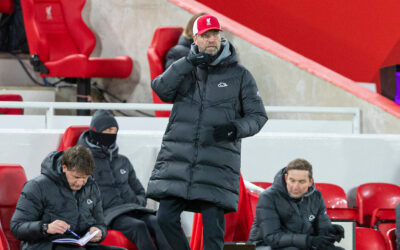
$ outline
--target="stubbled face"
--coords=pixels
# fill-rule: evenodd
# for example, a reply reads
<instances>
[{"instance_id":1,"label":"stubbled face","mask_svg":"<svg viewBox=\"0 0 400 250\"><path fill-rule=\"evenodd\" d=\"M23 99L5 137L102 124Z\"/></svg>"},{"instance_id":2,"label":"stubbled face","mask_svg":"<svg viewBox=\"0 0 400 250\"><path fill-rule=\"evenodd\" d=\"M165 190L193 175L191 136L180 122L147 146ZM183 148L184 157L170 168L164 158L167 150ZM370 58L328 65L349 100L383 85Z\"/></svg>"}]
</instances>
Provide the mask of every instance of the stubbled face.
<instances>
[{"instance_id":1,"label":"stubbled face","mask_svg":"<svg viewBox=\"0 0 400 250\"><path fill-rule=\"evenodd\" d=\"M117 127L112 127L108 128L102 131L102 133L107 134L116 134L118 130Z\"/></svg>"},{"instance_id":2,"label":"stubbled face","mask_svg":"<svg viewBox=\"0 0 400 250\"><path fill-rule=\"evenodd\" d=\"M77 191L79 190L86 184L89 177L90 176L75 170L68 170L66 165L64 165L63 164L62 169L65 174L67 180L71 189L72 190Z\"/></svg>"},{"instance_id":3,"label":"stubbled face","mask_svg":"<svg viewBox=\"0 0 400 250\"><path fill-rule=\"evenodd\" d=\"M201 35L197 35L193 36L194 42L198 47L199 52L204 52L213 56L217 54L220 49L221 45L221 35L219 30L209 30Z\"/></svg>"},{"instance_id":4,"label":"stubbled face","mask_svg":"<svg viewBox=\"0 0 400 250\"><path fill-rule=\"evenodd\" d=\"M288 171L285 175L286 186L289 193L293 198L299 198L303 196L303 195L307 193L309 187L311 187L313 183L313 179L309 177L309 172L306 170L297 170L293 169Z\"/></svg>"}]
</instances>

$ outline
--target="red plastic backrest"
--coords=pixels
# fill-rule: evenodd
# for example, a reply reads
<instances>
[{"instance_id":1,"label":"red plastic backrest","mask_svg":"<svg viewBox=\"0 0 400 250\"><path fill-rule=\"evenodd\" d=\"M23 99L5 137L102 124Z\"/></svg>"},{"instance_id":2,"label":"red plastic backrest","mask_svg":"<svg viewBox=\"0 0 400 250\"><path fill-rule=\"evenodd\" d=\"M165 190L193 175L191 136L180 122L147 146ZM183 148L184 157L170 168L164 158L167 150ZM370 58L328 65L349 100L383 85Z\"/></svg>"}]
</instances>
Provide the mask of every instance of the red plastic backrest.
<instances>
[{"instance_id":1,"label":"red plastic backrest","mask_svg":"<svg viewBox=\"0 0 400 250\"><path fill-rule=\"evenodd\" d=\"M13 12L15 4L15 0L0 0L0 13L12 14L11 13Z\"/></svg>"},{"instance_id":2,"label":"red plastic backrest","mask_svg":"<svg viewBox=\"0 0 400 250\"><path fill-rule=\"evenodd\" d=\"M60 151L66 150L67 148L75 146L81 134L85 131L89 129L89 126L69 126L64 133L60 144L57 150Z\"/></svg>"},{"instance_id":3,"label":"red plastic backrest","mask_svg":"<svg viewBox=\"0 0 400 250\"><path fill-rule=\"evenodd\" d=\"M89 56L95 47L96 39L94 35L82 20L81 12L85 4L86 0L23 0L21 3L23 14L25 27L30 53L31 54L38 54L40 58L43 62L58 60L72 54L82 54Z\"/></svg>"},{"instance_id":4,"label":"red plastic backrest","mask_svg":"<svg viewBox=\"0 0 400 250\"><path fill-rule=\"evenodd\" d=\"M356 227L356 249L359 250L386 250L386 246L385 241L381 233L373 229L369 228Z\"/></svg>"},{"instance_id":5,"label":"red plastic backrest","mask_svg":"<svg viewBox=\"0 0 400 250\"><path fill-rule=\"evenodd\" d=\"M10 230L9 224L13 213L14 213L16 205L24 184L27 180L24 169L20 165L6 164L0 164L0 222L1 224L11 250L15 249L19 249L19 241L15 239Z\"/></svg>"},{"instance_id":6,"label":"red plastic backrest","mask_svg":"<svg viewBox=\"0 0 400 250\"><path fill-rule=\"evenodd\" d=\"M0 101L23 101L21 95L17 94L1 94L0 97ZM0 114L5 114L12 115L10 114L17 115L21 115L24 113L23 109L15 108L0 108Z\"/></svg>"},{"instance_id":7,"label":"red plastic backrest","mask_svg":"<svg viewBox=\"0 0 400 250\"><path fill-rule=\"evenodd\" d=\"M400 200L400 187L396 185L387 183L368 183L358 186L356 192L356 205L359 209L359 220L362 225L369 225L373 211L377 208L395 208Z\"/></svg>"},{"instance_id":8,"label":"red plastic backrest","mask_svg":"<svg viewBox=\"0 0 400 250\"><path fill-rule=\"evenodd\" d=\"M176 45L181 34L184 28L177 26L163 26L165 27L160 27L155 30L152 41L148 49L147 54L149 64L151 80L152 80L162 73L163 73L164 69L165 56L170 48ZM170 113L169 111L156 111L155 114L158 117L168 117ZM152 90L153 102L156 103L163 103L157 95Z\"/></svg>"},{"instance_id":9,"label":"red plastic backrest","mask_svg":"<svg viewBox=\"0 0 400 250\"><path fill-rule=\"evenodd\" d=\"M315 183L315 185L316 189L320 191L324 199L325 205L328 208L348 208L347 196L346 195L343 189L339 186L334 184L324 183Z\"/></svg>"}]
</instances>

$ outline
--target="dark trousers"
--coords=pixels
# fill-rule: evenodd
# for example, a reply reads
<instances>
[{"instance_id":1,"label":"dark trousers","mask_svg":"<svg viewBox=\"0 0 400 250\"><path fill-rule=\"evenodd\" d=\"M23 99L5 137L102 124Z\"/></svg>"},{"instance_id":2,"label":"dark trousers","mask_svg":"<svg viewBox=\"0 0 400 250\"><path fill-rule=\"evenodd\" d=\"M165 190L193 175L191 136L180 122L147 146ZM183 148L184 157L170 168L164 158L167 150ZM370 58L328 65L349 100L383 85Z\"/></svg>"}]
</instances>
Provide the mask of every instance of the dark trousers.
<instances>
[{"instance_id":1,"label":"dark trousers","mask_svg":"<svg viewBox=\"0 0 400 250\"><path fill-rule=\"evenodd\" d=\"M139 250L170 250L168 243L157 221L157 217L152 214L125 214L119 216L111 222L110 228L120 231L121 233L131 241L136 244ZM152 238L152 234L154 236L158 249L154 244Z\"/></svg>"},{"instance_id":2,"label":"dark trousers","mask_svg":"<svg viewBox=\"0 0 400 250\"><path fill-rule=\"evenodd\" d=\"M181 226L180 215L185 209L189 201L182 199L173 197L160 200L160 206L157 213L158 222L173 250L190 250L189 244ZM223 250L224 238L225 225L224 210L210 203L204 202L199 208L202 214L203 228L203 250Z\"/></svg>"},{"instance_id":3,"label":"dark trousers","mask_svg":"<svg viewBox=\"0 0 400 250\"><path fill-rule=\"evenodd\" d=\"M92 250L127 250L124 248L117 247L111 246L106 246L98 244L90 244L83 247L76 246L70 245L54 244L52 249L55 250L72 250L70 249L77 250L87 250L85 249Z\"/></svg>"}]
</instances>

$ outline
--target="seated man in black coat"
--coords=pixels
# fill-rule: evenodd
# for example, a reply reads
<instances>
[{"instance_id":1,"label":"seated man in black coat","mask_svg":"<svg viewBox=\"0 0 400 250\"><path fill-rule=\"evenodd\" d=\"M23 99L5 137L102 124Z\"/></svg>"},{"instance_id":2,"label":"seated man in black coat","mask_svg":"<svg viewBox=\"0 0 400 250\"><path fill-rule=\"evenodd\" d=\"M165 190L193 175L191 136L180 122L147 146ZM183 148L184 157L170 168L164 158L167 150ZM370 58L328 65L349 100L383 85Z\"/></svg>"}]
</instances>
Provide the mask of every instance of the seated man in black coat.
<instances>
[{"instance_id":1,"label":"seated man in black coat","mask_svg":"<svg viewBox=\"0 0 400 250\"><path fill-rule=\"evenodd\" d=\"M60 152L52 152L42 161L41 175L27 182L24 187L11 220L10 225L13 234L20 240L22 240L21 249L28 250L60 250L73 248L74 249L122 249L94 244L89 243L83 247L78 247L59 244L55 244L51 241L58 238L74 238L73 232L81 236L88 232L100 231L89 242L101 242L105 237L107 232L104 221L100 192L96 184L91 176L94 166L93 158L91 152L87 148L80 146L76 146Z\"/></svg>"},{"instance_id":2,"label":"seated man in black coat","mask_svg":"<svg viewBox=\"0 0 400 250\"><path fill-rule=\"evenodd\" d=\"M289 249L287 250L304 249L333 250L342 248L334 246L334 241L340 241L344 236L344 229L339 225L332 224L327 214L323 198L320 192L316 190L313 182L312 167L310 163L302 159L295 159L277 173L272 186L261 193L257 205L256 212L256 216L250 232L249 241L256 244L256 250L279 249Z\"/></svg>"},{"instance_id":3,"label":"seated man in black coat","mask_svg":"<svg viewBox=\"0 0 400 250\"><path fill-rule=\"evenodd\" d=\"M145 190L136 176L135 170L127 157L118 153L118 148L116 141L118 126L116 119L108 112L104 110L99 110L93 115L89 130L84 132L79 139L78 144L86 146L92 151L95 162L95 170L93 175L99 187L101 192L106 225L111 229L121 231L128 239L136 244L140 250L155 250L157 249L152 240L151 234L155 237L156 243L159 249L165 250L170 248L157 222L155 211L145 208L146 204Z\"/></svg>"}]
</instances>

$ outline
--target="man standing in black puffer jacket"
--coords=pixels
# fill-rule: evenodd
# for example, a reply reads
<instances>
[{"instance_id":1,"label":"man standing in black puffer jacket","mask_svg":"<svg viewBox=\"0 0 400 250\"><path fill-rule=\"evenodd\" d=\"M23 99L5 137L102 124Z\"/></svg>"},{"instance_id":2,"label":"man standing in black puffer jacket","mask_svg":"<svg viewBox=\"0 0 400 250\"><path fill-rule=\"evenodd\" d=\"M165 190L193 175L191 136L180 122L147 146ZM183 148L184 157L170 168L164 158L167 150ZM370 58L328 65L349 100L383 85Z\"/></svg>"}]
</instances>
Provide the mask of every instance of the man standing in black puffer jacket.
<instances>
[{"instance_id":1,"label":"man standing in black puffer jacket","mask_svg":"<svg viewBox=\"0 0 400 250\"><path fill-rule=\"evenodd\" d=\"M257 205L256 212L256 216L250 232L249 241L256 244L256 250L269 250L273 249L286 250L300 250L304 249L323 250L343 250L343 248L334 246L334 241L340 241L344 236L344 231L343 226L332 224L327 214L323 198L320 192L316 190L314 184L312 167L310 163L303 159L295 159L277 173L272 186L261 193Z\"/></svg>"},{"instance_id":2,"label":"man standing in black puffer jacket","mask_svg":"<svg viewBox=\"0 0 400 250\"><path fill-rule=\"evenodd\" d=\"M60 152L52 152L43 160L42 164L41 175L29 181L25 184L10 223L11 231L21 242L21 250L62 250L72 248L76 250L88 249L92 250L115 249L123 249L119 248L99 245L93 243L102 241L105 237L107 232L104 221L100 192L96 184L91 176L94 166L93 158L91 152L87 148L80 146L76 146ZM82 236L88 231L92 232L100 230L89 243L83 247L77 247L60 244L53 244L52 240L60 238L72 238L76 237L69 230Z\"/></svg>"},{"instance_id":3,"label":"man standing in black puffer jacket","mask_svg":"<svg viewBox=\"0 0 400 250\"><path fill-rule=\"evenodd\" d=\"M116 143L118 128L118 124L114 116L106 110L97 110L93 116L90 125L90 129L84 132L78 140L78 144L88 147L92 151L95 163L95 170L93 175L100 189L102 198L106 225L111 229L120 231L141 250L169 250L170 248L157 222L155 211L145 207L146 203L145 190L136 175L134 168L127 157L118 153L118 147ZM152 234L155 238L158 248L154 244L152 240Z\"/></svg>"},{"instance_id":4,"label":"man standing in black puffer jacket","mask_svg":"<svg viewBox=\"0 0 400 250\"><path fill-rule=\"evenodd\" d=\"M176 61L162 74L152 81L152 87L163 102L173 102L173 107L153 172L148 185L147 193L148 197L160 201L160 207L157 214L159 223L172 248L182 250L190 248L180 224L180 215L183 210L201 212L203 217L204 233L204 249L216 250L223 248L224 238L224 214L237 210L239 193L241 139L255 134L260 131L268 119L254 79L248 70L238 63L234 47L220 35L221 27L216 17L209 15L204 15L196 19L193 28L193 42L189 55Z\"/></svg>"}]
</instances>

